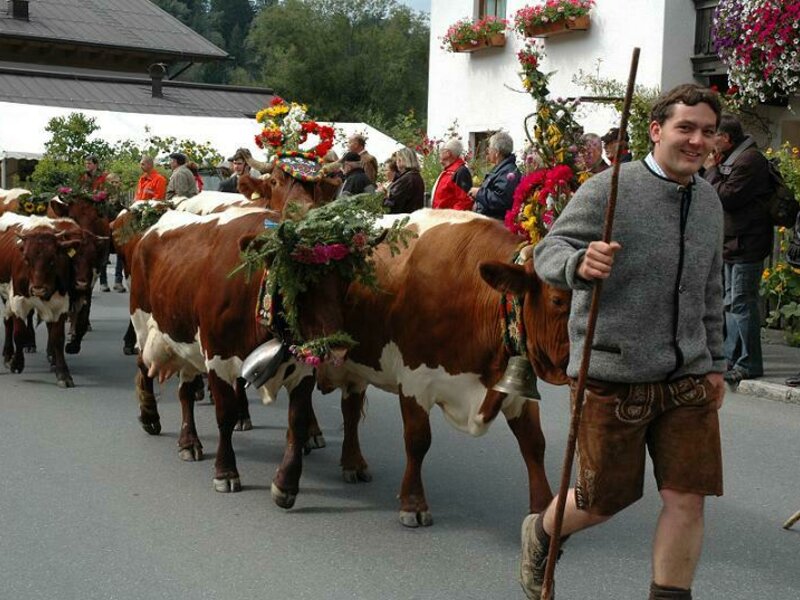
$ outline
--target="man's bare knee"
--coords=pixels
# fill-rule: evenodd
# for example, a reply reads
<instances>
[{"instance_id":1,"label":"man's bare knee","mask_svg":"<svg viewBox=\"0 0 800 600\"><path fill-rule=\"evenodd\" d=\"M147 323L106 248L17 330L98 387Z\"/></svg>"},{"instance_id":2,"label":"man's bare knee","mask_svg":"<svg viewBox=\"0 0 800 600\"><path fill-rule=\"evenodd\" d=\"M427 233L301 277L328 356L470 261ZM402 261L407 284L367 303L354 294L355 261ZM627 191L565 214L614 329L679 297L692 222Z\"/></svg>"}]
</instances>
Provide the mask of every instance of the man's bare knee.
<instances>
[{"instance_id":1,"label":"man's bare knee","mask_svg":"<svg viewBox=\"0 0 800 600\"><path fill-rule=\"evenodd\" d=\"M702 518L704 510L704 505L705 497L699 494L683 492L675 490L666 489L662 489L660 493L662 498L663 506L665 511L671 513L679 514L688 519Z\"/></svg>"}]
</instances>

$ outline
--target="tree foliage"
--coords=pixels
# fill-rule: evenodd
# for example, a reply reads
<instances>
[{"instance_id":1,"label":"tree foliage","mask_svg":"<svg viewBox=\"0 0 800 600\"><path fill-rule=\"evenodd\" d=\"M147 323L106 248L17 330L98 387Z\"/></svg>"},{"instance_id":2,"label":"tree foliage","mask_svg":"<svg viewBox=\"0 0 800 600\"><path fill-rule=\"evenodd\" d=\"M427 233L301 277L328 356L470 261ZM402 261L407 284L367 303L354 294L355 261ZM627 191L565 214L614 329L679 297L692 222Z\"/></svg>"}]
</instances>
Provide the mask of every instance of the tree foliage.
<instances>
[{"instance_id":1,"label":"tree foliage","mask_svg":"<svg viewBox=\"0 0 800 600\"><path fill-rule=\"evenodd\" d=\"M153 0L162 8L230 54L234 60L193 66L184 77L210 83L224 83L268 86L287 99L308 103L320 118L343 121L366 121L391 134L404 135L409 127L424 128L427 105L428 42L430 33L427 16L393 0L350 0L344 3L325 0Z\"/></svg>"},{"instance_id":2,"label":"tree foliage","mask_svg":"<svg viewBox=\"0 0 800 600\"><path fill-rule=\"evenodd\" d=\"M324 0L285 0L262 11L256 18L247 41L253 81L266 83L288 98L313 104L316 113L330 120L362 120L370 114L387 123L410 110L422 115L426 112L429 26L423 15L392 0L351 0L345 4Z\"/></svg>"}]
</instances>

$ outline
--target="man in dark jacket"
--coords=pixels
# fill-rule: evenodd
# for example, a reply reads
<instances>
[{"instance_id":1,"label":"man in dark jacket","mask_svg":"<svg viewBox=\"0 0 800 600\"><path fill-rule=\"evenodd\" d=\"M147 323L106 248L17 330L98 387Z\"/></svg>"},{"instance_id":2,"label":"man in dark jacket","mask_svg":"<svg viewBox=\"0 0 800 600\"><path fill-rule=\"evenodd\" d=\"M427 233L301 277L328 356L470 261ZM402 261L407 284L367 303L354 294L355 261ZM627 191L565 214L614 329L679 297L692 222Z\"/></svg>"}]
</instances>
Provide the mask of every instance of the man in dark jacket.
<instances>
[{"instance_id":1,"label":"man in dark jacket","mask_svg":"<svg viewBox=\"0 0 800 600\"><path fill-rule=\"evenodd\" d=\"M474 208L475 212L497 219L503 220L507 211L512 207L514 191L519 183L521 177L513 151L513 140L506 132L497 132L489 138L488 157L490 162L496 165L486 176L480 187L473 187L469 192L475 203Z\"/></svg>"},{"instance_id":2,"label":"man in dark jacket","mask_svg":"<svg viewBox=\"0 0 800 600\"><path fill-rule=\"evenodd\" d=\"M716 189L724 209L724 300L726 331L724 349L728 365L724 380L733 385L742 380L763 376L763 363L760 336L761 319L758 300L758 291L764 260L771 252L773 240L773 226L765 202L773 191L766 159L756 146L753 138L744 135L741 124L735 116L722 115L716 136L716 164L709 163L705 177Z\"/></svg>"},{"instance_id":3,"label":"man in dark jacket","mask_svg":"<svg viewBox=\"0 0 800 600\"><path fill-rule=\"evenodd\" d=\"M365 172L361 162L361 157L357 154L353 152L346 152L342 159L343 170L345 177L344 183L340 189L339 196L344 196L355 195L375 191L375 187Z\"/></svg>"}]
</instances>

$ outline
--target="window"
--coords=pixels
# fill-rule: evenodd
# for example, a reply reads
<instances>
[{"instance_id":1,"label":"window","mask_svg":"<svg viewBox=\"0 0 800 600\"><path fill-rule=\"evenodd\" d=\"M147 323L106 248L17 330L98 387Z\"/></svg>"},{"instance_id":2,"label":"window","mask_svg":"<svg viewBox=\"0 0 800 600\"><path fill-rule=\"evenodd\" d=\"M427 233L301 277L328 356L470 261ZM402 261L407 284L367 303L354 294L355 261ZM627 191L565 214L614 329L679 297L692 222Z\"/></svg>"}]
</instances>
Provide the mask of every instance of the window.
<instances>
[{"instance_id":1,"label":"window","mask_svg":"<svg viewBox=\"0 0 800 600\"><path fill-rule=\"evenodd\" d=\"M713 22L713 16L718 4L718 0L695 0L697 15L696 19L694 56L703 55L715 55L711 33Z\"/></svg>"},{"instance_id":2,"label":"window","mask_svg":"<svg viewBox=\"0 0 800 600\"><path fill-rule=\"evenodd\" d=\"M478 0L478 18L482 18L488 16L493 16L502 19L506 16L506 0Z\"/></svg>"},{"instance_id":3,"label":"window","mask_svg":"<svg viewBox=\"0 0 800 600\"><path fill-rule=\"evenodd\" d=\"M473 156L480 159L485 159L488 146L489 139L496 131L485 131L481 132L470 132L470 146L473 152Z\"/></svg>"}]
</instances>

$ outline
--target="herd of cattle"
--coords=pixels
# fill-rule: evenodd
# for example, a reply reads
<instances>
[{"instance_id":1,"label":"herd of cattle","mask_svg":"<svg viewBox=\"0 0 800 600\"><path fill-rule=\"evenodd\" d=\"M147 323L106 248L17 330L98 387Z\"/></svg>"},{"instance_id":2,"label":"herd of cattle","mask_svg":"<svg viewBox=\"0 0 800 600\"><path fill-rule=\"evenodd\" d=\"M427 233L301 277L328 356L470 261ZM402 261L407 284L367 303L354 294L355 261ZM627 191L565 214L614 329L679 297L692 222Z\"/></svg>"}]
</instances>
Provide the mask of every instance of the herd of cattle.
<instances>
[{"instance_id":1,"label":"herd of cattle","mask_svg":"<svg viewBox=\"0 0 800 600\"><path fill-rule=\"evenodd\" d=\"M522 264L513 264L519 240L498 221L467 212L424 209L411 214L407 227L417 234L398 255L381 243L374 255L379 284L373 288L330 276L303 295L298 304L301 332L308 340L335 331L345 331L357 341L344 360L312 367L289 357L259 391L267 403L284 387L289 393L288 432L285 453L272 483L272 499L283 508L293 507L299 490L304 449L325 445L311 405L314 386L326 393L339 389L345 430L340 465L346 482L367 481L371 478L359 444L358 427L368 384L399 395L404 428L406 467L400 490L400 521L410 528L433 523L422 482L422 463L431 442L429 411L437 404L452 425L473 435L481 435L501 411L518 442L529 476L530 510L538 513L553 497L543 466L545 444L536 401L492 390L510 358L501 334L506 324L500 307L508 294L522 299L521 323L527 356L540 379L563 385L569 353L567 333L570 294L541 283L533 269L531 253L522 251ZM213 485L218 492L235 492L242 488L232 440L233 431L252 428L241 370L243 360L272 335L255 317L261 278L229 275L240 262L240 250L265 229L265 220L279 221L290 203L309 209L331 200L335 187L326 182L300 182L277 169L260 179L241 178L238 195L207 192L180 203L141 234L121 236L133 213L125 211L109 224L90 202L50 201L46 217L24 217L16 213L21 190L0 191L0 293L5 304L4 364L11 372L23 372L26 351L35 347L34 318L47 323L47 355L61 387L74 386L64 355L78 352L88 327L92 285L111 248L122 257L129 277L131 327L125 336L126 353L137 353L136 389L142 429L155 436L161 429L153 382L178 374L182 425L178 442L181 460L201 460L203 447L195 426L193 403L203 394L204 374L214 401L219 433ZM397 216L385 216L386 226Z\"/></svg>"}]
</instances>

